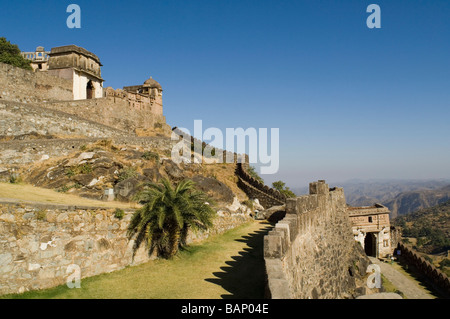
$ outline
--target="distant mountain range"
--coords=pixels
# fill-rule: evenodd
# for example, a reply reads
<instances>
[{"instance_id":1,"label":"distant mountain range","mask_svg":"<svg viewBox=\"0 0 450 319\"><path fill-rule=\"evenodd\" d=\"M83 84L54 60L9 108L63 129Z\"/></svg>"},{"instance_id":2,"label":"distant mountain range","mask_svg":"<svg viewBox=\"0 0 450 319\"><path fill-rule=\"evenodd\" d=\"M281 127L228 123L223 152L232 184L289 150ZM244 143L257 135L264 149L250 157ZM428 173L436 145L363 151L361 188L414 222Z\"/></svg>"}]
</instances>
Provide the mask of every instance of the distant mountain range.
<instances>
[{"instance_id":1,"label":"distant mountain range","mask_svg":"<svg viewBox=\"0 0 450 319\"><path fill-rule=\"evenodd\" d=\"M408 214L415 211L435 206L446 202L450 200L450 185L437 189L431 190L420 190L405 192L399 194L391 200L384 203L383 204L388 207L391 211L391 218L394 218L398 216Z\"/></svg>"},{"instance_id":2,"label":"distant mountain range","mask_svg":"<svg viewBox=\"0 0 450 319\"><path fill-rule=\"evenodd\" d=\"M450 200L450 179L443 179L441 180L369 180L365 181L359 180L353 180L341 183L330 184L330 187L338 186L344 188L347 203L352 206L368 206L376 203L380 203L388 207L391 211L391 218L410 213L420 209L431 207ZM307 193L307 188L298 188L293 191L299 195Z\"/></svg>"}]
</instances>

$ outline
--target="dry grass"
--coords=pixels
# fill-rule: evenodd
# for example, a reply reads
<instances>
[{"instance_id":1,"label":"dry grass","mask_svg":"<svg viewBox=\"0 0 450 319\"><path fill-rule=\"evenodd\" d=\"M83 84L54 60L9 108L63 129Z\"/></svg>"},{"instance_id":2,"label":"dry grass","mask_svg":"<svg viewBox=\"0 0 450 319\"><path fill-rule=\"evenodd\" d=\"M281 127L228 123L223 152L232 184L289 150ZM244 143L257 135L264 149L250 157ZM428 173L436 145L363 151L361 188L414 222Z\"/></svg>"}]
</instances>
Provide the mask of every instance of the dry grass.
<instances>
[{"instance_id":1,"label":"dry grass","mask_svg":"<svg viewBox=\"0 0 450 319\"><path fill-rule=\"evenodd\" d=\"M248 197L237 185L238 178L235 173L236 165L234 164L220 163L222 164L210 164L204 165L205 172L205 176L215 178L220 181L227 185L238 198L241 201L248 199Z\"/></svg>"},{"instance_id":2,"label":"dry grass","mask_svg":"<svg viewBox=\"0 0 450 319\"><path fill-rule=\"evenodd\" d=\"M116 208L137 208L136 204L132 203L112 202L107 202L99 201L83 198L73 195L61 193L48 189L36 187L26 184L22 184L0 183L0 199L14 199L20 202L25 202L29 201L42 203L85 206Z\"/></svg>"}]
</instances>

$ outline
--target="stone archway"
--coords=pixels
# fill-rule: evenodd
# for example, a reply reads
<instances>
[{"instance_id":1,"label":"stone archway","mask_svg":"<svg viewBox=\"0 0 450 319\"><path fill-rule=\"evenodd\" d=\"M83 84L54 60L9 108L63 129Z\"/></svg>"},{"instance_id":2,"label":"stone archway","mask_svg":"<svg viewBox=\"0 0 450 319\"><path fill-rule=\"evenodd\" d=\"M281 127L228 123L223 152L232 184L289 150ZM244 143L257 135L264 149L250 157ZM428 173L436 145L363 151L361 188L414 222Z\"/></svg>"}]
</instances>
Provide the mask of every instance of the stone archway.
<instances>
[{"instance_id":1,"label":"stone archway","mask_svg":"<svg viewBox=\"0 0 450 319\"><path fill-rule=\"evenodd\" d=\"M93 84L91 80L89 80L86 87L86 99L93 99L95 95L95 89Z\"/></svg>"},{"instance_id":2,"label":"stone archway","mask_svg":"<svg viewBox=\"0 0 450 319\"><path fill-rule=\"evenodd\" d=\"M368 232L365 237L364 242L364 249L367 256L375 257L377 256L376 243L376 238L375 233L369 232Z\"/></svg>"}]
</instances>

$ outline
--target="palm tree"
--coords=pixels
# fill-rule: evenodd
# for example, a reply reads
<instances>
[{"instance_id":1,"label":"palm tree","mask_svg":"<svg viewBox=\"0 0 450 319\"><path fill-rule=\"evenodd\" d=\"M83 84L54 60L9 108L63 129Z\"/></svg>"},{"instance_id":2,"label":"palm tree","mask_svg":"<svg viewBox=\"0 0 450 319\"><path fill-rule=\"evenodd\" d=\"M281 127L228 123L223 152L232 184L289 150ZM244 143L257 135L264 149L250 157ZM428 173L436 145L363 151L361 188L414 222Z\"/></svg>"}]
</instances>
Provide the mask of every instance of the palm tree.
<instances>
[{"instance_id":1,"label":"palm tree","mask_svg":"<svg viewBox=\"0 0 450 319\"><path fill-rule=\"evenodd\" d=\"M135 212L130 222L127 235L129 239L133 238L136 234L133 250L133 257L140 245L145 240L150 255L156 249L158 256L165 258L171 258L178 252L179 248L186 245L186 239L189 228L195 231L200 230L206 230L213 225L212 220L215 214L214 209L210 206L211 200L203 193L193 189L194 182L190 180L185 180L181 182L174 188L168 179L162 179L160 184L149 184L149 187L137 197L144 206Z\"/></svg>"}]
</instances>

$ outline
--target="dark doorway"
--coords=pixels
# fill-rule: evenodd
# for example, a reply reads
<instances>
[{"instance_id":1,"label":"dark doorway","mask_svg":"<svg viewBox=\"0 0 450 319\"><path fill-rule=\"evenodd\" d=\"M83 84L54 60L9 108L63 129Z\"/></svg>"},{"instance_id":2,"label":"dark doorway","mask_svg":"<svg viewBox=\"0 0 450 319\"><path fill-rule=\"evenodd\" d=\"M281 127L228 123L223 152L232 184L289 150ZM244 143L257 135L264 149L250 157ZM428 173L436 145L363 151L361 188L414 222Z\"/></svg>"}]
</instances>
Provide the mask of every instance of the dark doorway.
<instances>
[{"instance_id":1,"label":"dark doorway","mask_svg":"<svg viewBox=\"0 0 450 319\"><path fill-rule=\"evenodd\" d=\"M92 99L94 96L95 89L94 88L92 81L90 81L87 83L86 94L86 98L88 99Z\"/></svg>"},{"instance_id":2,"label":"dark doorway","mask_svg":"<svg viewBox=\"0 0 450 319\"><path fill-rule=\"evenodd\" d=\"M369 256L376 257L376 238L374 233L367 233L364 242L364 247L366 255Z\"/></svg>"}]
</instances>

